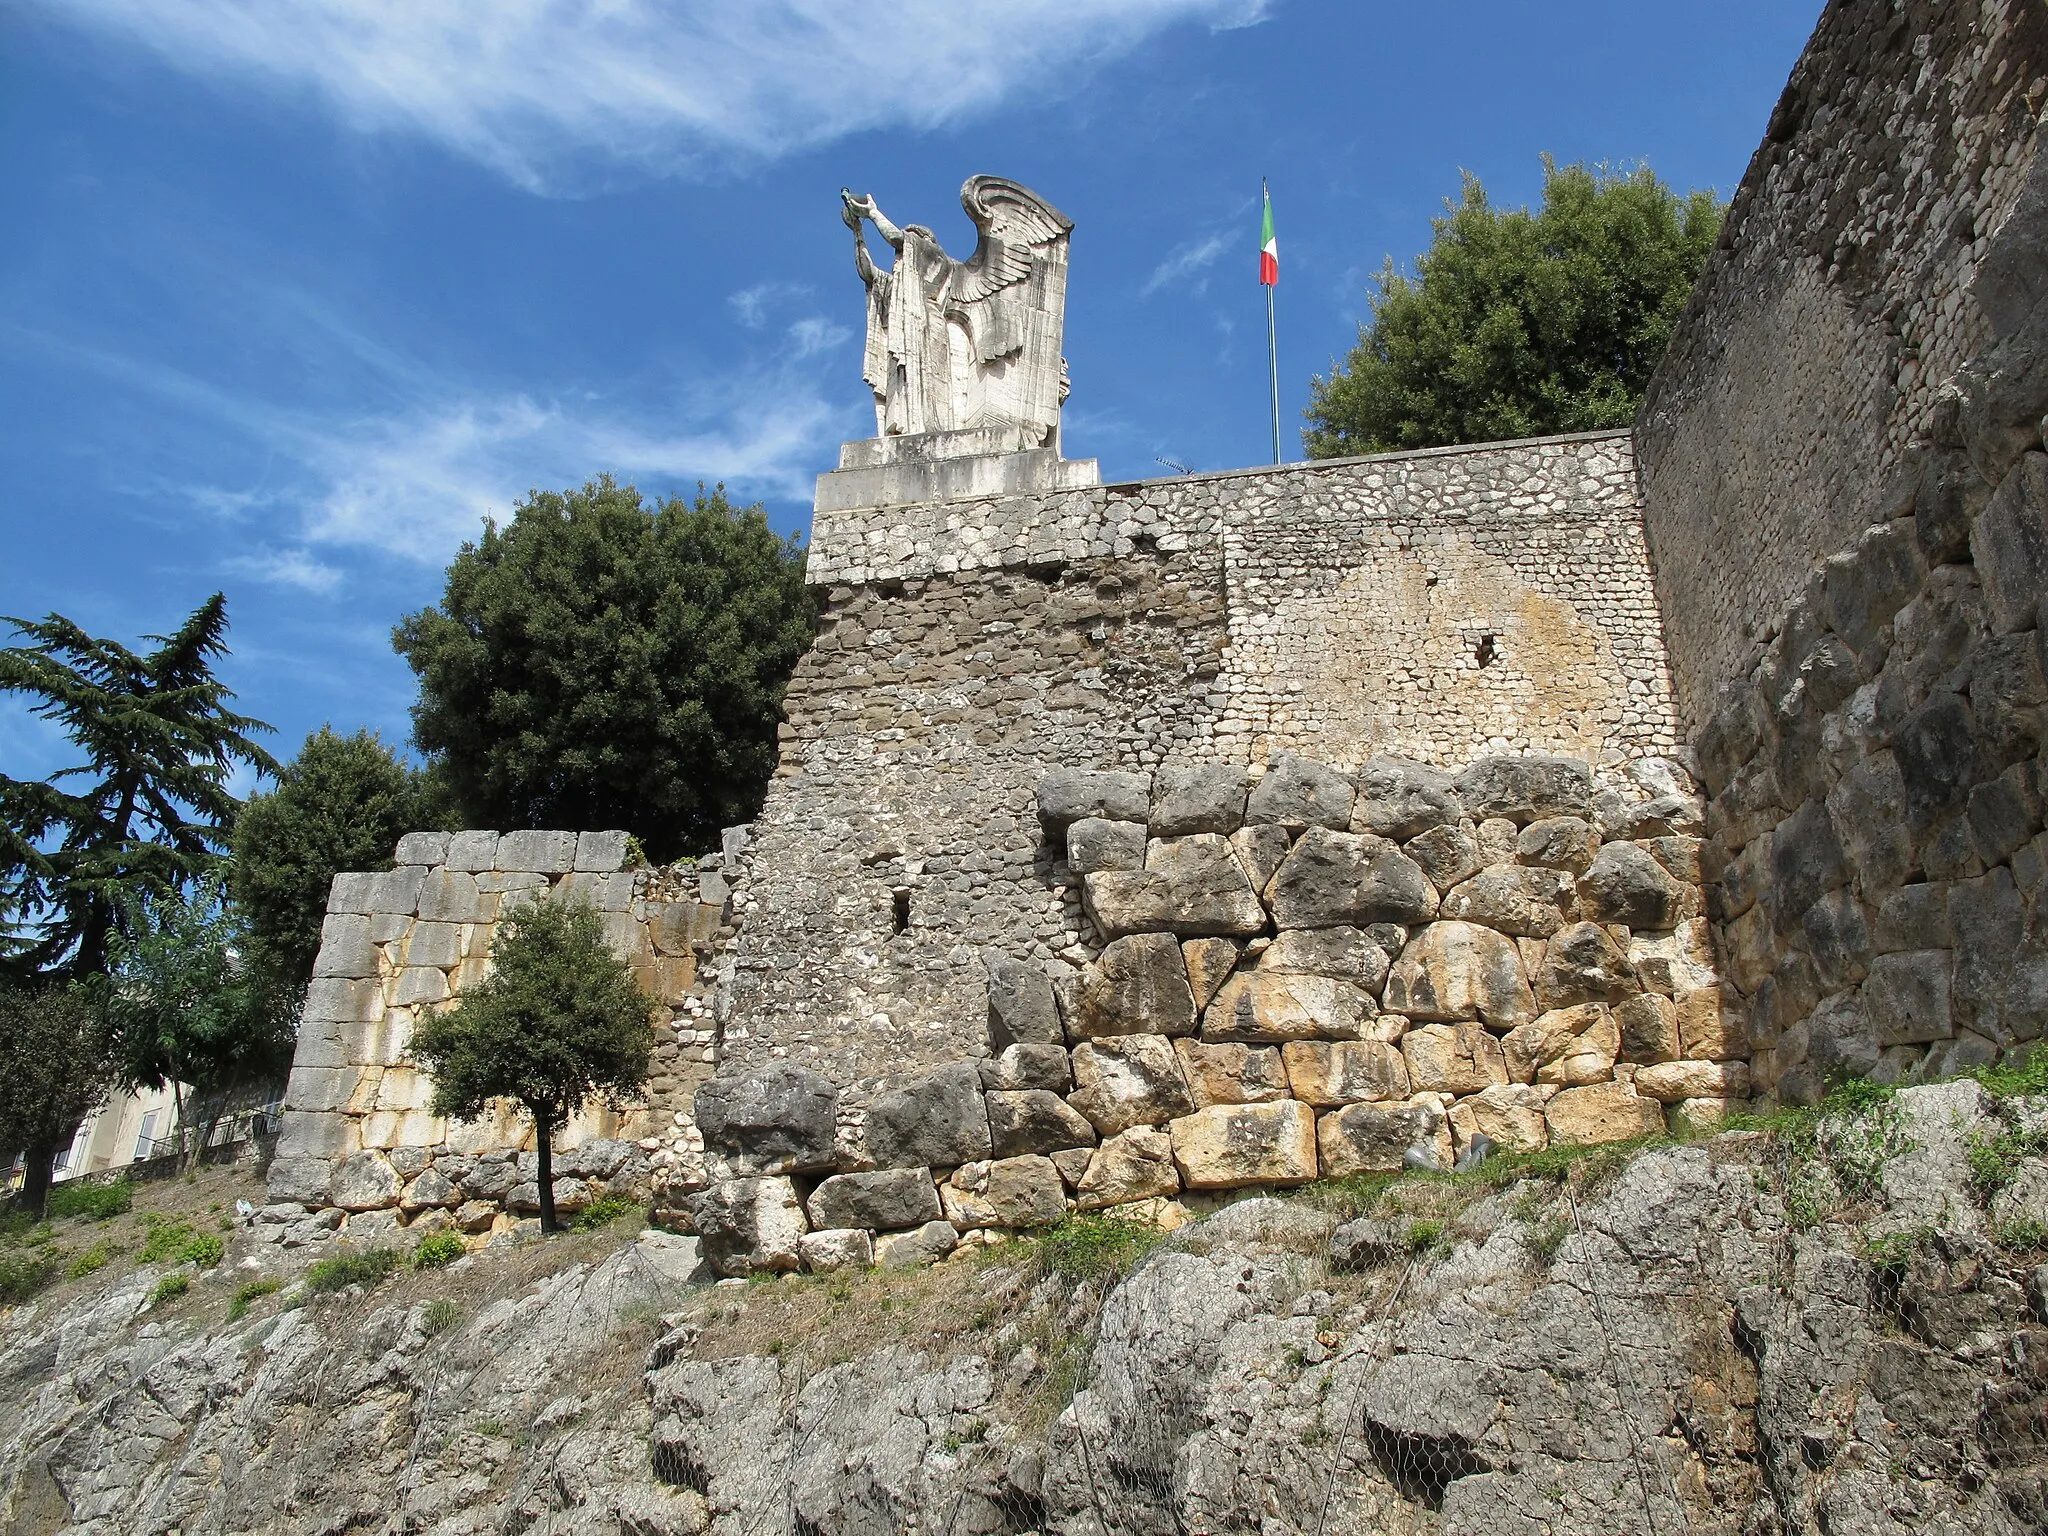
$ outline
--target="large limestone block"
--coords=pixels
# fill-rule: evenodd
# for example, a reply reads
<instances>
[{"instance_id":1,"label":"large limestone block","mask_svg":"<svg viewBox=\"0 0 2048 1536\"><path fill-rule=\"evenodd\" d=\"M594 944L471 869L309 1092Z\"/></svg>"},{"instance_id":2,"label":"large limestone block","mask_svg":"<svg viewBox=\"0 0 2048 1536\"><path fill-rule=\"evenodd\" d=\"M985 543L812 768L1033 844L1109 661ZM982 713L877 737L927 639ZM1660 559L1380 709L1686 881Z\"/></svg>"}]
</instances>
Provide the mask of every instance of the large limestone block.
<instances>
[{"instance_id":1,"label":"large limestone block","mask_svg":"<svg viewBox=\"0 0 2048 1536\"><path fill-rule=\"evenodd\" d=\"M1546 1011L1591 1001L1613 1004L1642 991L1630 965L1626 953L1605 928L1588 921L1561 928L1545 945L1543 961L1536 974L1534 990L1537 1003Z\"/></svg>"},{"instance_id":2,"label":"large limestone block","mask_svg":"<svg viewBox=\"0 0 2048 1536\"><path fill-rule=\"evenodd\" d=\"M1083 904L1087 914L1105 941L1139 933L1171 933L1174 913L1174 891L1166 875L1156 871L1136 870L1093 873L1083 877Z\"/></svg>"},{"instance_id":3,"label":"large limestone block","mask_svg":"<svg viewBox=\"0 0 2048 1536\"><path fill-rule=\"evenodd\" d=\"M1661 1134L1666 1126L1660 1102L1637 1094L1628 1084L1614 1082L1564 1089L1549 1100L1545 1111L1551 1142L1556 1145L1595 1145L1629 1140L1642 1136Z\"/></svg>"},{"instance_id":4,"label":"large limestone block","mask_svg":"<svg viewBox=\"0 0 2048 1536\"><path fill-rule=\"evenodd\" d=\"M1586 762L1554 756L1532 755L1519 757L1498 756L1478 759L1456 778L1456 789L1466 812L1476 819L1503 818L1522 826L1546 817L1571 816L1590 819L1592 803L1592 777Z\"/></svg>"},{"instance_id":5,"label":"large limestone block","mask_svg":"<svg viewBox=\"0 0 2048 1536\"><path fill-rule=\"evenodd\" d=\"M369 873L337 873L332 880L326 908L328 913L410 916L415 909L418 893L427 870L419 866L401 866L390 871Z\"/></svg>"},{"instance_id":6,"label":"large limestone block","mask_svg":"<svg viewBox=\"0 0 2048 1536\"><path fill-rule=\"evenodd\" d=\"M1213 832L1154 840L1147 849L1145 870L1165 876L1169 890L1168 927L1180 936L1249 936L1259 933L1266 925L1266 913L1226 838Z\"/></svg>"},{"instance_id":7,"label":"large limestone block","mask_svg":"<svg viewBox=\"0 0 2048 1536\"><path fill-rule=\"evenodd\" d=\"M1086 817L1071 824L1067 829L1067 861L1073 873L1084 876L1092 873L1137 871L1144 867L1148 831L1143 823L1110 820L1099 817Z\"/></svg>"},{"instance_id":8,"label":"large limestone block","mask_svg":"<svg viewBox=\"0 0 2048 1536\"><path fill-rule=\"evenodd\" d=\"M1200 833L1231 834L1243 824L1247 797L1247 775L1244 768L1232 764L1164 765L1154 773L1150 822L1153 837L1177 837Z\"/></svg>"},{"instance_id":9,"label":"large limestone block","mask_svg":"<svg viewBox=\"0 0 2048 1536\"><path fill-rule=\"evenodd\" d=\"M982 956L988 984L990 1045L997 1052L1014 1045L1063 1045L1064 1036L1050 977L1039 966L1007 956L999 951L985 950Z\"/></svg>"},{"instance_id":10,"label":"large limestone block","mask_svg":"<svg viewBox=\"0 0 2048 1536\"><path fill-rule=\"evenodd\" d=\"M1634 1077L1633 1085L1637 1093L1665 1104L1674 1104L1691 1099L1746 1099L1749 1095L1749 1069L1745 1062L1676 1061L1643 1067Z\"/></svg>"},{"instance_id":11,"label":"large limestone block","mask_svg":"<svg viewBox=\"0 0 2048 1536\"><path fill-rule=\"evenodd\" d=\"M2034 626L2038 602L2048 591L2048 453L2026 453L2003 479L1970 533L1972 559L1982 579L1986 610L1997 633L2008 633Z\"/></svg>"},{"instance_id":12,"label":"large limestone block","mask_svg":"<svg viewBox=\"0 0 2048 1536\"><path fill-rule=\"evenodd\" d=\"M1028 1155L967 1164L956 1170L941 1191L947 1220L959 1231L987 1228L1031 1229L1049 1226L1061 1220L1068 1211L1064 1183L1055 1165L1047 1157Z\"/></svg>"},{"instance_id":13,"label":"large limestone block","mask_svg":"<svg viewBox=\"0 0 2048 1536\"><path fill-rule=\"evenodd\" d=\"M1410 1080L1403 1052L1392 1045L1378 1041L1319 1042L1297 1040L1279 1048L1292 1097L1320 1108L1358 1102L1407 1099L1411 1093Z\"/></svg>"},{"instance_id":14,"label":"large limestone block","mask_svg":"<svg viewBox=\"0 0 2048 1536\"><path fill-rule=\"evenodd\" d=\"M1149 774L1073 768L1052 769L1040 780L1036 792L1036 805L1040 821L1050 834L1056 834L1074 822L1089 817L1144 823L1148 818L1151 787Z\"/></svg>"},{"instance_id":15,"label":"large limestone block","mask_svg":"<svg viewBox=\"0 0 2048 1536\"><path fill-rule=\"evenodd\" d=\"M834 1175L821 1182L806 1203L806 1212L812 1228L864 1228L872 1230L904 1230L941 1218L940 1200L929 1168L914 1167Z\"/></svg>"},{"instance_id":16,"label":"large limestone block","mask_svg":"<svg viewBox=\"0 0 2048 1536\"><path fill-rule=\"evenodd\" d=\"M1677 1006L1672 1000L1656 993L1647 993L1628 998L1615 1005L1614 1013L1621 1040L1620 1061L1641 1064L1650 1064L1677 1059L1685 1053L1678 1025Z\"/></svg>"},{"instance_id":17,"label":"large limestone block","mask_svg":"<svg viewBox=\"0 0 2048 1536\"><path fill-rule=\"evenodd\" d=\"M2029 895L2018 890L2011 871L2001 866L1980 877L1954 882L1947 907L1955 941L1950 1000L1957 1024L2001 1045L2039 1038L2048 1024L2048 943L2025 915Z\"/></svg>"},{"instance_id":18,"label":"large limestone block","mask_svg":"<svg viewBox=\"0 0 2048 1536\"><path fill-rule=\"evenodd\" d=\"M1683 1056L1691 1058L1716 1060L1746 1057L1750 1052L1742 999L1730 989L1710 985L1687 992L1676 1002L1675 1011Z\"/></svg>"},{"instance_id":19,"label":"large limestone block","mask_svg":"<svg viewBox=\"0 0 2048 1536\"><path fill-rule=\"evenodd\" d=\"M631 835L621 829L579 832L576 842L574 869L579 872L606 873L625 870L631 849Z\"/></svg>"},{"instance_id":20,"label":"large limestone block","mask_svg":"<svg viewBox=\"0 0 2048 1536\"><path fill-rule=\"evenodd\" d=\"M705 1258L720 1274L730 1277L798 1270L803 1260L799 1244L808 1228L792 1182L785 1177L745 1177L716 1183L691 1199L693 1226L702 1244Z\"/></svg>"},{"instance_id":21,"label":"large limestone block","mask_svg":"<svg viewBox=\"0 0 2048 1536\"><path fill-rule=\"evenodd\" d=\"M1076 1187L1076 1205L1083 1210L1099 1209L1176 1194L1181 1186L1169 1133L1153 1126L1136 1126L1102 1143L1095 1152Z\"/></svg>"},{"instance_id":22,"label":"large limestone block","mask_svg":"<svg viewBox=\"0 0 2048 1536\"><path fill-rule=\"evenodd\" d=\"M330 1203L330 1188L333 1165L326 1157L290 1157L278 1156L273 1158L267 1173L267 1199L273 1203L295 1202L310 1206L324 1206Z\"/></svg>"},{"instance_id":23,"label":"large limestone block","mask_svg":"<svg viewBox=\"0 0 2048 1536\"><path fill-rule=\"evenodd\" d=\"M1439 893L1447 892L1477 874L1484 865L1475 827L1467 821L1432 828L1403 843L1403 852L1421 867Z\"/></svg>"},{"instance_id":24,"label":"large limestone block","mask_svg":"<svg viewBox=\"0 0 2048 1536\"><path fill-rule=\"evenodd\" d=\"M1645 990L1673 998L1702 987L1714 985L1719 981L1709 925L1702 917L1684 920L1669 935L1631 934L1627 947L1628 963Z\"/></svg>"},{"instance_id":25,"label":"large limestone block","mask_svg":"<svg viewBox=\"0 0 2048 1536\"><path fill-rule=\"evenodd\" d=\"M1236 974L1226 982L1203 1015L1201 1035L1205 1042L1278 1043L1302 1038L1355 1039L1362 1038L1375 1011L1371 997L1357 984L1330 977L1296 973L1271 973L1263 969Z\"/></svg>"},{"instance_id":26,"label":"large limestone block","mask_svg":"<svg viewBox=\"0 0 2048 1536\"><path fill-rule=\"evenodd\" d=\"M418 916L425 921L464 923L488 921L493 916L473 874L444 868L429 873L422 879L418 901Z\"/></svg>"},{"instance_id":27,"label":"large limestone block","mask_svg":"<svg viewBox=\"0 0 2048 1536\"><path fill-rule=\"evenodd\" d=\"M530 830L506 832L498 840L494 865L498 871L549 874L560 874L572 872L576 866L577 834L573 832Z\"/></svg>"},{"instance_id":28,"label":"large limestone block","mask_svg":"<svg viewBox=\"0 0 2048 1536\"><path fill-rule=\"evenodd\" d=\"M1464 806L1449 776L1425 765L1396 757L1379 757L1369 760L1359 772L1350 826L1353 831L1374 833L1403 843L1439 827L1456 827L1464 814Z\"/></svg>"},{"instance_id":29,"label":"large limestone block","mask_svg":"<svg viewBox=\"0 0 2048 1536\"><path fill-rule=\"evenodd\" d=\"M394 861L399 866L431 866L446 862L452 836L446 832L413 832L402 835L396 846Z\"/></svg>"},{"instance_id":30,"label":"large limestone block","mask_svg":"<svg viewBox=\"0 0 2048 1536\"><path fill-rule=\"evenodd\" d=\"M1300 836L1267 889L1276 925L1282 929L1422 922L1436 915L1438 895L1422 869L1389 840L1368 834L1352 834L1313 827Z\"/></svg>"},{"instance_id":31,"label":"large limestone block","mask_svg":"<svg viewBox=\"0 0 2048 1536\"><path fill-rule=\"evenodd\" d=\"M1588 920L1622 925L1634 930L1666 930L1674 927L1685 914L1686 891L1648 852L1630 842L1611 842L1604 845L1586 873L1577 880L1580 903Z\"/></svg>"},{"instance_id":32,"label":"large limestone block","mask_svg":"<svg viewBox=\"0 0 2048 1536\"><path fill-rule=\"evenodd\" d=\"M1246 826L1229 836L1231 847L1255 890L1264 893L1286 857L1292 843L1286 828L1275 825Z\"/></svg>"},{"instance_id":33,"label":"large limestone block","mask_svg":"<svg viewBox=\"0 0 2048 1536\"><path fill-rule=\"evenodd\" d=\"M1408 943L1391 969L1382 998L1388 1012L1423 1021L1482 1020L1501 1032L1534 1018L1537 1011L1514 941L1489 929L1458 921L1433 922Z\"/></svg>"},{"instance_id":34,"label":"large limestone block","mask_svg":"<svg viewBox=\"0 0 2048 1536\"><path fill-rule=\"evenodd\" d=\"M1212 937L1186 940L1180 947L1195 1005L1198 1011L1206 1007L1236 966L1240 952L1237 944L1229 939Z\"/></svg>"},{"instance_id":35,"label":"large limestone block","mask_svg":"<svg viewBox=\"0 0 2048 1536\"><path fill-rule=\"evenodd\" d=\"M1195 1105L1171 1040L1158 1035L1133 1035L1089 1041L1073 1049L1076 1090L1068 1101L1103 1138L1113 1136L1136 1125L1159 1124L1192 1111Z\"/></svg>"},{"instance_id":36,"label":"large limestone block","mask_svg":"<svg viewBox=\"0 0 2048 1536\"><path fill-rule=\"evenodd\" d=\"M1296 973L1327 976L1352 982L1376 998L1381 994L1391 963L1389 956L1366 932L1349 924L1325 928L1284 930L1260 956L1257 968L1267 974Z\"/></svg>"},{"instance_id":37,"label":"large limestone block","mask_svg":"<svg viewBox=\"0 0 2048 1536\"><path fill-rule=\"evenodd\" d=\"M1603 1005L1589 1003L1547 1012L1503 1036L1502 1045L1511 1080L1517 1083L1535 1083L1541 1070L1570 1056L1605 1053L1607 1071L1586 1081L1595 1081L1610 1075L1620 1044L1620 1029L1611 1011ZM1562 1077L1544 1077L1545 1082L1562 1081Z\"/></svg>"},{"instance_id":38,"label":"large limestone block","mask_svg":"<svg viewBox=\"0 0 2048 1536\"><path fill-rule=\"evenodd\" d=\"M1210 1107L1174 1121L1169 1128L1174 1159L1189 1189L1232 1188L1255 1184L1301 1183L1317 1177L1315 1115L1306 1105L1289 1100L1263 1104Z\"/></svg>"},{"instance_id":39,"label":"large limestone block","mask_svg":"<svg viewBox=\"0 0 2048 1536\"><path fill-rule=\"evenodd\" d=\"M816 1273L865 1269L874 1262L873 1238L868 1231L855 1229L813 1230L798 1239L798 1248L804 1269Z\"/></svg>"},{"instance_id":40,"label":"large limestone block","mask_svg":"<svg viewBox=\"0 0 2048 1536\"><path fill-rule=\"evenodd\" d=\"M693 1113L707 1150L722 1154L735 1166L753 1173L784 1173L833 1168L835 1162L836 1092L824 1078L788 1062L773 1062L753 1072L716 1076L697 1087Z\"/></svg>"},{"instance_id":41,"label":"large limestone block","mask_svg":"<svg viewBox=\"0 0 2048 1536\"><path fill-rule=\"evenodd\" d=\"M379 1151L362 1151L342 1159L335 1167L331 1179L331 1198L334 1205L351 1212L387 1209L398 1205L405 1182L388 1158Z\"/></svg>"},{"instance_id":42,"label":"large limestone block","mask_svg":"<svg viewBox=\"0 0 2048 1536\"><path fill-rule=\"evenodd\" d=\"M1284 752L1276 757L1249 796L1244 820L1251 824L1273 824L1295 829L1318 827L1340 830L1349 827L1354 796L1353 781L1332 767Z\"/></svg>"},{"instance_id":43,"label":"large limestone block","mask_svg":"<svg viewBox=\"0 0 2048 1536\"><path fill-rule=\"evenodd\" d=\"M1500 1042L1478 1023L1450 1024L1432 1024L1411 1029L1401 1037L1401 1050L1413 1091L1464 1095L1510 1081Z\"/></svg>"},{"instance_id":44,"label":"large limestone block","mask_svg":"<svg viewBox=\"0 0 2048 1536\"><path fill-rule=\"evenodd\" d=\"M880 1167L949 1167L989 1157L993 1146L979 1073L973 1062L960 1061L940 1067L902 1089L877 1098L870 1107L866 1128L867 1150Z\"/></svg>"},{"instance_id":45,"label":"large limestone block","mask_svg":"<svg viewBox=\"0 0 2048 1536\"><path fill-rule=\"evenodd\" d=\"M1449 1119L1458 1154L1462 1156L1477 1135L1485 1135L1502 1151L1525 1152L1542 1151L1549 1143L1549 1130L1545 1115L1545 1100L1542 1092L1525 1084L1493 1085L1470 1097L1459 1100L1450 1107Z\"/></svg>"},{"instance_id":46,"label":"large limestone block","mask_svg":"<svg viewBox=\"0 0 2048 1536\"><path fill-rule=\"evenodd\" d=\"M346 1024L376 1024L382 1019L384 1007L381 988L372 978L317 977L307 985L301 1019L306 1022L319 1021Z\"/></svg>"},{"instance_id":47,"label":"large limestone block","mask_svg":"<svg viewBox=\"0 0 2048 1536\"><path fill-rule=\"evenodd\" d=\"M402 947L404 963L409 966L451 969L461 961L461 925L420 921L412 924Z\"/></svg>"},{"instance_id":48,"label":"large limestone block","mask_svg":"<svg viewBox=\"0 0 2048 1536\"><path fill-rule=\"evenodd\" d=\"M1011 1045L995 1056L980 1060L977 1064L985 1091L1045 1090L1063 1094L1072 1088L1070 1062L1066 1049L1058 1044Z\"/></svg>"},{"instance_id":49,"label":"large limestone block","mask_svg":"<svg viewBox=\"0 0 2048 1536\"><path fill-rule=\"evenodd\" d=\"M446 1000L450 995L446 973L439 969L428 967L408 967L396 973L391 996L392 1005L396 1007L433 1004Z\"/></svg>"},{"instance_id":50,"label":"large limestone block","mask_svg":"<svg viewBox=\"0 0 2048 1536\"><path fill-rule=\"evenodd\" d=\"M458 1206L461 1202L461 1196L450 1179L435 1168L429 1167L415 1177L404 1189L400 1198L400 1207L409 1214L428 1209Z\"/></svg>"},{"instance_id":51,"label":"large limestone block","mask_svg":"<svg viewBox=\"0 0 2048 1536\"><path fill-rule=\"evenodd\" d=\"M1237 1043L1211 1044L1182 1039L1174 1044L1195 1103L1200 1107L1222 1104L1268 1102L1289 1097L1289 1080L1278 1049Z\"/></svg>"},{"instance_id":52,"label":"large limestone block","mask_svg":"<svg viewBox=\"0 0 2048 1536\"><path fill-rule=\"evenodd\" d=\"M1879 1042L1885 1046L1926 1043L1950 1038L1955 1032L1951 998L1952 953L1944 950L1909 950L1877 956L1861 991L1864 1012L1876 1027Z\"/></svg>"},{"instance_id":53,"label":"large limestone block","mask_svg":"<svg viewBox=\"0 0 2048 1536\"><path fill-rule=\"evenodd\" d=\"M1569 876L1553 869L1514 865L1499 865L1483 870L1445 895L1439 912L1443 918L1474 923L1499 932L1521 937L1546 938L1577 916L1578 899Z\"/></svg>"},{"instance_id":54,"label":"large limestone block","mask_svg":"<svg viewBox=\"0 0 2048 1536\"><path fill-rule=\"evenodd\" d=\"M1193 1033L1197 1020L1194 1000L1180 945L1171 933L1149 933L1118 938L1106 946L1100 958L1085 968L1075 989L1068 1025L1069 1034L1077 1040L1135 1034L1185 1035Z\"/></svg>"},{"instance_id":55,"label":"large limestone block","mask_svg":"<svg viewBox=\"0 0 2048 1536\"><path fill-rule=\"evenodd\" d=\"M488 830L465 830L451 835L445 862L446 869L473 874L495 868L498 833Z\"/></svg>"},{"instance_id":56,"label":"large limestone block","mask_svg":"<svg viewBox=\"0 0 2048 1536\"><path fill-rule=\"evenodd\" d=\"M882 1235L874 1242L874 1263L884 1270L908 1269L937 1263L951 1254L958 1245L958 1233L950 1222L941 1220L928 1223L912 1231Z\"/></svg>"},{"instance_id":57,"label":"large limestone block","mask_svg":"<svg viewBox=\"0 0 2048 1536\"><path fill-rule=\"evenodd\" d=\"M1316 1127L1321 1175L1336 1178L1360 1174L1401 1172L1409 1148L1421 1146L1442 1158L1436 1143L1446 1127L1443 1112L1433 1101L1421 1101L1404 1105L1354 1104L1321 1116Z\"/></svg>"},{"instance_id":58,"label":"large limestone block","mask_svg":"<svg viewBox=\"0 0 2048 1536\"><path fill-rule=\"evenodd\" d=\"M990 1091L986 1096L993 1156L1003 1158L1033 1153L1046 1154L1095 1144L1096 1136L1088 1121L1059 1095L1046 1090Z\"/></svg>"},{"instance_id":59,"label":"large limestone block","mask_svg":"<svg viewBox=\"0 0 2048 1536\"><path fill-rule=\"evenodd\" d=\"M1601 847L1600 833L1590 822L1575 816L1540 818L1521 829L1516 839L1515 856L1521 864L1558 870L1576 876L1584 874L1591 866Z\"/></svg>"},{"instance_id":60,"label":"large limestone block","mask_svg":"<svg viewBox=\"0 0 2048 1536\"><path fill-rule=\"evenodd\" d=\"M371 918L363 915L345 914L330 914L323 920L321 944L314 965L313 977L324 979L356 979L373 978L378 975L378 949L371 936Z\"/></svg>"}]
</instances>

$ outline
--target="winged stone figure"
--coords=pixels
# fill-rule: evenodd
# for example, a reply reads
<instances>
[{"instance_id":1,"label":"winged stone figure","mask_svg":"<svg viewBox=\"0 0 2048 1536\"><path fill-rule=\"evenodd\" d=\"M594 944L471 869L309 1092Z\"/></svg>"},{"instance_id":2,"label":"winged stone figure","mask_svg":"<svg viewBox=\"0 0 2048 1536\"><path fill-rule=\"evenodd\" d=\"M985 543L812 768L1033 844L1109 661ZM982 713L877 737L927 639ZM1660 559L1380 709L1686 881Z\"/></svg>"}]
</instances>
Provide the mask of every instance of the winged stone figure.
<instances>
[{"instance_id":1,"label":"winged stone figure","mask_svg":"<svg viewBox=\"0 0 2048 1536\"><path fill-rule=\"evenodd\" d=\"M1030 190L1005 178L977 174L962 185L962 204L980 234L975 253L966 262L951 260L928 227L893 224L869 197L842 190L842 217L854 233L856 265L868 292L868 329L863 375L875 394L878 437L978 429L994 430L1005 449L1058 447L1059 412L1068 390L1061 351L1070 220ZM879 269L867 248L864 225L870 223L896 254L892 269Z\"/></svg>"}]
</instances>

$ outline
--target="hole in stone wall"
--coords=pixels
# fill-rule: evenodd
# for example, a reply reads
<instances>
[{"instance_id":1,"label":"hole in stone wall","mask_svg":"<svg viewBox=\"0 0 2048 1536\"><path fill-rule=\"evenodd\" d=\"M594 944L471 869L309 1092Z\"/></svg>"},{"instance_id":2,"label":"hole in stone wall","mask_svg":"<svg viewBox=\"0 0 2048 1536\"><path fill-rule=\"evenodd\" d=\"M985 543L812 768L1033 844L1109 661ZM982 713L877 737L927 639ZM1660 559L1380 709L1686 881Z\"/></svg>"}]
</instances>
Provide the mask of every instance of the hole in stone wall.
<instances>
[{"instance_id":1,"label":"hole in stone wall","mask_svg":"<svg viewBox=\"0 0 2048 1536\"><path fill-rule=\"evenodd\" d=\"M1494 634L1488 633L1481 636L1475 650L1475 660L1480 667L1486 667L1498 656Z\"/></svg>"},{"instance_id":2,"label":"hole in stone wall","mask_svg":"<svg viewBox=\"0 0 2048 1536\"><path fill-rule=\"evenodd\" d=\"M909 926L911 911L911 892L900 888L893 893L892 902L892 917L893 931L898 934L906 932Z\"/></svg>"}]
</instances>

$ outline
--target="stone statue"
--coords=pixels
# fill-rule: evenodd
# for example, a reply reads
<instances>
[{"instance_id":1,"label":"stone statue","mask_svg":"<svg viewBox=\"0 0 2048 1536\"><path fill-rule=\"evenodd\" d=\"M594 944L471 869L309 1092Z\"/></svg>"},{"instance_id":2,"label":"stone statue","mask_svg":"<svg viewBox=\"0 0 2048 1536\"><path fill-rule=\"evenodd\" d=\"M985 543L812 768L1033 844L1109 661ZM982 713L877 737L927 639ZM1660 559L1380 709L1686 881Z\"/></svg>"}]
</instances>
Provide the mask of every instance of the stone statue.
<instances>
[{"instance_id":1,"label":"stone statue","mask_svg":"<svg viewBox=\"0 0 2048 1536\"><path fill-rule=\"evenodd\" d=\"M1058 447L1059 412L1068 390L1061 343L1071 221L1029 190L1008 179L977 174L962 185L962 204L980 233L976 251L965 263L949 258L929 228L896 225L883 215L872 198L842 190L843 218L854 234L856 265L868 291L868 326L863 375L875 394L879 438L980 429L990 434L996 452ZM880 270L868 252L863 223L869 221L897 255L892 270Z\"/></svg>"}]
</instances>

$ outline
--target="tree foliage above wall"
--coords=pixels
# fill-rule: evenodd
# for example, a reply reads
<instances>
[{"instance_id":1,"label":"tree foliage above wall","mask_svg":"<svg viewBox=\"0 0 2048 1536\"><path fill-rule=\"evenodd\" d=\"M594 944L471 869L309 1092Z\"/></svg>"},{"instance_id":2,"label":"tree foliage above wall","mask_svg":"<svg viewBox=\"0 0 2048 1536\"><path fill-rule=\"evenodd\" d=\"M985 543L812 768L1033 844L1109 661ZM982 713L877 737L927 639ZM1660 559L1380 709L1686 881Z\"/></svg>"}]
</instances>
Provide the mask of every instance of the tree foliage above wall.
<instances>
[{"instance_id":1,"label":"tree foliage above wall","mask_svg":"<svg viewBox=\"0 0 2048 1536\"><path fill-rule=\"evenodd\" d=\"M1628 426L1718 234L1723 207L1705 190L1679 197L1646 167L1624 175L1578 165L1558 167L1547 158L1542 209L1496 209L1475 177L1466 177L1462 198L1433 221L1434 238L1410 279L1388 263L1371 298L1373 318L1344 362L1312 381L1304 443L1311 457L1335 457Z\"/></svg>"},{"instance_id":2,"label":"tree foliage above wall","mask_svg":"<svg viewBox=\"0 0 2048 1536\"><path fill-rule=\"evenodd\" d=\"M719 828L753 816L774 766L782 696L791 670L810 642L814 619L799 546L772 533L760 508L734 509L720 489L647 507L636 489L603 477L575 491L533 493L503 529L492 525L452 563L441 603L404 618L393 641L420 679L414 734L470 826L631 830L657 860L712 847Z\"/></svg>"}]
</instances>

